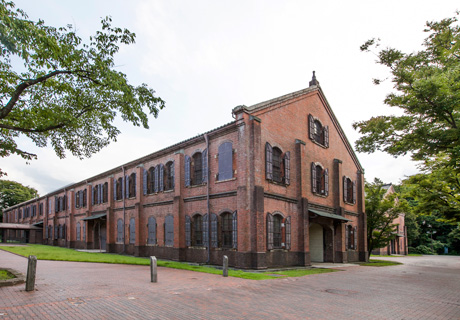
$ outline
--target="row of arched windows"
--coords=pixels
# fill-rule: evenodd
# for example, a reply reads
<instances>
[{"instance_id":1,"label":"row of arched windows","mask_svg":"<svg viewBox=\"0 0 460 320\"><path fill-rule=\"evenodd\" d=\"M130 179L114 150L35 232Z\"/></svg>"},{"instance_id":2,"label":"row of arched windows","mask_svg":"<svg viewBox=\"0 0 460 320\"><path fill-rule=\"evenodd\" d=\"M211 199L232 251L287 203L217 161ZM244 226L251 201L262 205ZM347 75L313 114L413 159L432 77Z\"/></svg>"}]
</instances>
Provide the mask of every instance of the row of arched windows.
<instances>
[{"instance_id":1,"label":"row of arched windows","mask_svg":"<svg viewBox=\"0 0 460 320\"><path fill-rule=\"evenodd\" d=\"M161 164L156 165L149 168L148 170L144 169L143 172L143 191L144 195L151 194L174 189L174 161L168 161L165 165Z\"/></svg>"}]
</instances>

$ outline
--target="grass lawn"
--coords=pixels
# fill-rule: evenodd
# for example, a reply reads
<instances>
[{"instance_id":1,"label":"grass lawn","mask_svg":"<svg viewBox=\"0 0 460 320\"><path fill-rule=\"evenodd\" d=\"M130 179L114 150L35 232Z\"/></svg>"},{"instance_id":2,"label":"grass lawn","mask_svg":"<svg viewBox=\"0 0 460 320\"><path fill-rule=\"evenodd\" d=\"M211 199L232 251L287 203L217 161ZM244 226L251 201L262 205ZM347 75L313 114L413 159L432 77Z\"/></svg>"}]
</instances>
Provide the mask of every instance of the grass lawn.
<instances>
[{"instance_id":1,"label":"grass lawn","mask_svg":"<svg viewBox=\"0 0 460 320\"><path fill-rule=\"evenodd\" d=\"M5 270L0 270L0 281L2 280L6 280L15 278L15 276L9 272Z\"/></svg>"},{"instance_id":2,"label":"grass lawn","mask_svg":"<svg viewBox=\"0 0 460 320\"><path fill-rule=\"evenodd\" d=\"M25 246L1 246L0 249L18 254L27 257L30 255L36 256L38 260L49 260L66 261L87 262L108 263L121 264L144 265L150 265L150 259L143 257L137 257L103 253L95 253L81 252L71 249L51 246L32 244ZM331 272L337 271L332 269L322 269L316 268L314 269L300 269L270 272L251 272L239 270L229 270L229 276L255 280L259 280L274 279L288 277L297 277L311 274ZM166 267L215 274L222 274L222 270L217 269L212 267L208 267L179 262L158 260L156 264L160 267ZM275 274L280 276L273 276Z\"/></svg>"},{"instance_id":3,"label":"grass lawn","mask_svg":"<svg viewBox=\"0 0 460 320\"><path fill-rule=\"evenodd\" d=\"M367 263L360 263L361 266L368 266L379 267L397 265L401 265L402 263L391 261L381 260L373 259L369 259L371 260Z\"/></svg>"}]
</instances>

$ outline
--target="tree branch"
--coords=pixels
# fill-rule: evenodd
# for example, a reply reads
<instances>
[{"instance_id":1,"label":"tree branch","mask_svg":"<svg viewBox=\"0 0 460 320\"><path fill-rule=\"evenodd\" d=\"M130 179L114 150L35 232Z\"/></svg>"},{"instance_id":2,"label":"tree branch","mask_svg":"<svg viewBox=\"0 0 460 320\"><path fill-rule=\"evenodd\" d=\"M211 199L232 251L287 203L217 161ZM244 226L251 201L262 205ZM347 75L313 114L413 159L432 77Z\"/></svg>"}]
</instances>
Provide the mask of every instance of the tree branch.
<instances>
[{"instance_id":1,"label":"tree branch","mask_svg":"<svg viewBox=\"0 0 460 320\"><path fill-rule=\"evenodd\" d=\"M97 80L90 77L90 72L85 70L57 70L35 79L29 79L25 80L17 86L15 90L7 104L0 110L0 119L4 119L11 111L14 107L22 93L30 86L43 82L51 78L61 74L75 74L78 76L91 81L96 84L101 85L102 83ZM87 75L85 75L78 73L83 73Z\"/></svg>"}]
</instances>

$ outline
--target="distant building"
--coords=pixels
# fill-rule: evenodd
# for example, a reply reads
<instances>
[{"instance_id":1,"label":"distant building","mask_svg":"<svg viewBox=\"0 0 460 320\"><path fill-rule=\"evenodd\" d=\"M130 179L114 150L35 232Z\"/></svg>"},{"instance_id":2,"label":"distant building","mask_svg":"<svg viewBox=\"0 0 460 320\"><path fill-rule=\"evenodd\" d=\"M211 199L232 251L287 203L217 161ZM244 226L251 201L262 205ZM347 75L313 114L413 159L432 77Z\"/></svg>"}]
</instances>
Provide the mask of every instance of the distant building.
<instances>
[{"instance_id":1,"label":"distant building","mask_svg":"<svg viewBox=\"0 0 460 320\"><path fill-rule=\"evenodd\" d=\"M221 264L223 255L227 255L231 266L242 268L258 268L293 266L307 266L314 262L348 262L363 261L367 258L366 219L364 209L363 170L314 75L308 88L248 107L239 105L232 112L235 120L218 128L55 191L5 210L4 222L40 226L43 232L28 239L50 245L74 248L99 248L110 252L194 262ZM25 232L9 230L9 235Z\"/></svg>"},{"instance_id":2,"label":"distant building","mask_svg":"<svg viewBox=\"0 0 460 320\"><path fill-rule=\"evenodd\" d=\"M383 248L373 250L371 254L380 255L392 255L390 254L407 255L408 253L408 248L407 229L405 225L405 213L400 213L398 217L393 220L393 224L398 224L397 229L395 232L395 238L389 242L387 246ZM390 194L395 193L395 189L391 183L383 185L383 187L386 191L384 197Z\"/></svg>"}]
</instances>

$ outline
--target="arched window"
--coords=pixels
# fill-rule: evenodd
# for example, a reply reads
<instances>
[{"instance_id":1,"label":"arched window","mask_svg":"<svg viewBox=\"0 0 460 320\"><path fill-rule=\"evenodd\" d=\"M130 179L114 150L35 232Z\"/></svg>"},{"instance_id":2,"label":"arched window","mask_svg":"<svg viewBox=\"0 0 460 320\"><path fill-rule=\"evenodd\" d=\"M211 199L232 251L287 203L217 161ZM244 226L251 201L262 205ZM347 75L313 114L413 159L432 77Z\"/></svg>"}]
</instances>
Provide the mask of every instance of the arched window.
<instances>
[{"instance_id":1,"label":"arched window","mask_svg":"<svg viewBox=\"0 0 460 320\"><path fill-rule=\"evenodd\" d=\"M228 212L221 214L222 228L222 246L225 247L232 247L232 230L233 232L232 225L232 214Z\"/></svg>"},{"instance_id":2,"label":"arched window","mask_svg":"<svg viewBox=\"0 0 460 320\"><path fill-rule=\"evenodd\" d=\"M155 187L155 167L153 166L148 169L147 178L147 193L150 194L154 193Z\"/></svg>"},{"instance_id":3,"label":"arched window","mask_svg":"<svg viewBox=\"0 0 460 320\"><path fill-rule=\"evenodd\" d=\"M198 214L197 214L193 216L193 222L192 226L193 234L193 240L192 242L194 246L202 246L203 244L203 233L202 224L203 224L202 220L202 216Z\"/></svg>"},{"instance_id":4,"label":"arched window","mask_svg":"<svg viewBox=\"0 0 460 320\"><path fill-rule=\"evenodd\" d=\"M202 152L197 152L191 157L185 155L185 186L187 187L193 185L201 185L207 181L207 172L208 168L207 163L207 151L206 149Z\"/></svg>"},{"instance_id":5,"label":"arched window","mask_svg":"<svg viewBox=\"0 0 460 320\"><path fill-rule=\"evenodd\" d=\"M124 184L123 183L123 177L119 177L116 181L115 187L116 193L116 195L115 200L119 200L123 199Z\"/></svg>"},{"instance_id":6,"label":"arched window","mask_svg":"<svg viewBox=\"0 0 460 320\"><path fill-rule=\"evenodd\" d=\"M218 151L218 173L217 180L220 181L227 180L233 178L233 153L232 142L224 142L219 146Z\"/></svg>"},{"instance_id":7,"label":"arched window","mask_svg":"<svg viewBox=\"0 0 460 320\"><path fill-rule=\"evenodd\" d=\"M120 242L124 242L123 231L123 221L121 218L117 220L117 239L116 241L120 243Z\"/></svg>"},{"instance_id":8,"label":"arched window","mask_svg":"<svg viewBox=\"0 0 460 320\"><path fill-rule=\"evenodd\" d=\"M309 135L311 140L320 145L324 147L329 147L329 133L328 126L323 126L319 119L313 117L310 113L309 118Z\"/></svg>"},{"instance_id":9,"label":"arched window","mask_svg":"<svg viewBox=\"0 0 460 320\"><path fill-rule=\"evenodd\" d=\"M164 189L165 191L174 189L174 161L170 161L168 162L167 162L164 168Z\"/></svg>"},{"instance_id":10,"label":"arched window","mask_svg":"<svg viewBox=\"0 0 460 320\"><path fill-rule=\"evenodd\" d=\"M128 196L129 198L133 198L136 197L136 173L132 173L129 177L128 188Z\"/></svg>"},{"instance_id":11,"label":"arched window","mask_svg":"<svg viewBox=\"0 0 460 320\"><path fill-rule=\"evenodd\" d=\"M326 196L328 195L329 188L327 187L329 186L328 181L328 169L324 169L322 165L318 163L312 163L311 166L312 192L319 195Z\"/></svg>"},{"instance_id":12,"label":"arched window","mask_svg":"<svg viewBox=\"0 0 460 320\"><path fill-rule=\"evenodd\" d=\"M108 182L105 182L102 186L102 199L103 203L107 203L108 201Z\"/></svg>"},{"instance_id":13,"label":"arched window","mask_svg":"<svg viewBox=\"0 0 460 320\"><path fill-rule=\"evenodd\" d=\"M266 179L272 181L279 183L283 183L289 186L290 182L290 152L288 151L283 154L281 150L276 147L272 147L267 141L266 143L265 151L266 157Z\"/></svg>"},{"instance_id":14,"label":"arched window","mask_svg":"<svg viewBox=\"0 0 460 320\"><path fill-rule=\"evenodd\" d=\"M356 182L354 182L348 177L344 176L343 179L343 194L344 202L351 204L355 204L356 202Z\"/></svg>"},{"instance_id":15,"label":"arched window","mask_svg":"<svg viewBox=\"0 0 460 320\"><path fill-rule=\"evenodd\" d=\"M282 232L281 227L283 218L281 215L277 214L273 215L273 247L276 248L282 248Z\"/></svg>"},{"instance_id":16,"label":"arched window","mask_svg":"<svg viewBox=\"0 0 460 320\"><path fill-rule=\"evenodd\" d=\"M173 246L174 244L174 217L171 215L167 215L165 219L164 228L164 234L165 242L164 240L165 246Z\"/></svg>"},{"instance_id":17,"label":"arched window","mask_svg":"<svg viewBox=\"0 0 460 320\"><path fill-rule=\"evenodd\" d=\"M157 226L155 217L151 216L148 220L148 226L147 224L148 230L148 236L147 243L151 245L157 244L156 235L156 230Z\"/></svg>"},{"instance_id":18,"label":"arched window","mask_svg":"<svg viewBox=\"0 0 460 320\"><path fill-rule=\"evenodd\" d=\"M290 250L291 246L291 217L284 218L281 214L277 213L273 214L267 212L267 250L278 249L285 249Z\"/></svg>"},{"instance_id":19,"label":"arched window","mask_svg":"<svg viewBox=\"0 0 460 320\"><path fill-rule=\"evenodd\" d=\"M192 156L192 174L193 172L192 181L192 185L197 185L202 183L203 181L203 176L202 155L199 151Z\"/></svg>"},{"instance_id":20,"label":"arched window","mask_svg":"<svg viewBox=\"0 0 460 320\"><path fill-rule=\"evenodd\" d=\"M129 227L129 243L131 244L135 244L136 230L135 222L135 218L130 218Z\"/></svg>"},{"instance_id":21,"label":"arched window","mask_svg":"<svg viewBox=\"0 0 460 320\"><path fill-rule=\"evenodd\" d=\"M354 249L354 231L352 226L350 225L348 225L346 231L346 244L348 249Z\"/></svg>"}]
</instances>

